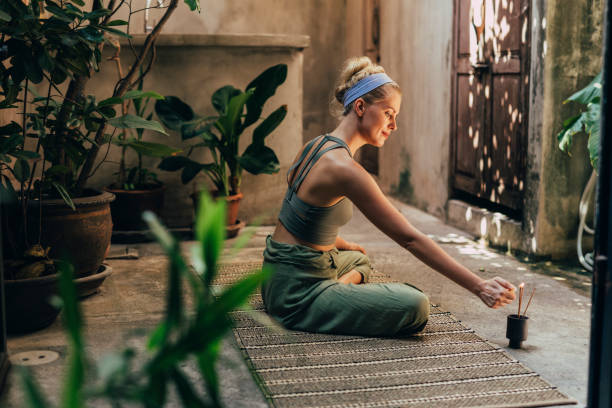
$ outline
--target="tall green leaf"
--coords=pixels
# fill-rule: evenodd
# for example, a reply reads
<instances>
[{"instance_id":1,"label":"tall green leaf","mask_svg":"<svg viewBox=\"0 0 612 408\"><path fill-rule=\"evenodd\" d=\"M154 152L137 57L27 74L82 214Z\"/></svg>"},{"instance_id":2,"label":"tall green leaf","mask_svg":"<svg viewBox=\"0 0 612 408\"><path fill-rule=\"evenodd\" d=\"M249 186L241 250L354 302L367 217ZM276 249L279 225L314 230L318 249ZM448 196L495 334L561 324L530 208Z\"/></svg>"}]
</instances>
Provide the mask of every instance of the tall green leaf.
<instances>
[{"instance_id":1,"label":"tall green leaf","mask_svg":"<svg viewBox=\"0 0 612 408\"><path fill-rule=\"evenodd\" d=\"M269 135L273 131L277 128L284 119L287 113L287 105L283 105L272 113L263 121L256 127L253 133L253 143L259 144L263 144L265 137Z\"/></svg>"},{"instance_id":2,"label":"tall green leaf","mask_svg":"<svg viewBox=\"0 0 612 408\"><path fill-rule=\"evenodd\" d=\"M599 170L598 161L599 157L600 145L600 132L594 132L589 136L588 143L589 156L592 167L597 171Z\"/></svg>"},{"instance_id":3,"label":"tall green leaf","mask_svg":"<svg viewBox=\"0 0 612 408\"><path fill-rule=\"evenodd\" d=\"M204 265L202 278L207 288L213 280L216 272L217 261L220 255L225 233L225 225L226 215L225 200L220 200L215 203L205 190L199 196L195 230L195 237L199 244L198 257L202 260Z\"/></svg>"},{"instance_id":4,"label":"tall green leaf","mask_svg":"<svg viewBox=\"0 0 612 408\"><path fill-rule=\"evenodd\" d=\"M574 101L586 105L592 102L598 103L601 97L601 92L602 72L600 72L587 86L573 94L563 103Z\"/></svg>"},{"instance_id":5,"label":"tall green leaf","mask_svg":"<svg viewBox=\"0 0 612 408\"><path fill-rule=\"evenodd\" d=\"M125 93L121 98L124 100L131 99L135 99L150 98L158 100L163 100L164 98L163 96L156 92L152 91L145 91L134 89Z\"/></svg>"},{"instance_id":6,"label":"tall green leaf","mask_svg":"<svg viewBox=\"0 0 612 408\"><path fill-rule=\"evenodd\" d=\"M563 151L569 153L573 140L573 135L581 131L583 127L584 123L584 114L579 114L568 119L564 121L564 127L561 132L558 133L557 137L559 144L559 148Z\"/></svg>"},{"instance_id":7,"label":"tall green leaf","mask_svg":"<svg viewBox=\"0 0 612 408\"><path fill-rule=\"evenodd\" d=\"M205 381L206 387L211 398L216 405L220 407L221 403L219 389L219 383L215 365L220 350L221 342L221 338L216 341L209 343L204 349L203 351L197 354L197 360L200 371Z\"/></svg>"},{"instance_id":8,"label":"tall green leaf","mask_svg":"<svg viewBox=\"0 0 612 408\"><path fill-rule=\"evenodd\" d=\"M235 95L229 100L228 104L227 111L219 117L218 122L223 130L224 135L222 136L229 142L234 143L235 132L237 129L245 105L249 99L253 94L253 90L249 90L249 91Z\"/></svg>"},{"instance_id":9,"label":"tall green leaf","mask_svg":"<svg viewBox=\"0 0 612 408\"><path fill-rule=\"evenodd\" d=\"M181 180L183 184L187 184L196 177L199 172L203 170L208 166L213 166L211 165L206 165L191 161L191 162L186 164L183 169L181 175Z\"/></svg>"},{"instance_id":10,"label":"tall green leaf","mask_svg":"<svg viewBox=\"0 0 612 408\"><path fill-rule=\"evenodd\" d=\"M130 114L125 115L120 117L114 118L109 120L108 123L117 128L149 129L163 134L167 135L167 133L160 123L156 121L147 120L141 117Z\"/></svg>"},{"instance_id":11,"label":"tall green leaf","mask_svg":"<svg viewBox=\"0 0 612 408\"><path fill-rule=\"evenodd\" d=\"M227 111L229 102L233 97L238 95L242 93L240 90L230 85L228 85L220 88L215 91L212 96L211 99L212 104L219 114L224 115Z\"/></svg>"},{"instance_id":12,"label":"tall green leaf","mask_svg":"<svg viewBox=\"0 0 612 408\"><path fill-rule=\"evenodd\" d=\"M585 129L589 136L587 145L589 152L589 157L593 168L598 172L598 162L600 146L600 137L601 115L601 105L597 103L590 103L588 109L585 115Z\"/></svg>"},{"instance_id":13,"label":"tall green leaf","mask_svg":"<svg viewBox=\"0 0 612 408\"><path fill-rule=\"evenodd\" d=\"M70 408L81 408L83 404L82 386L84 382L85 368L85 363L84 346L81 335L82 318L78 303L76 287L73 281L74 277L74 273L72 265L67 262L58 262L59 276L59 290L64 308L63 313L64 326L67 328L70 347L67 377L64 385L64 389L62 397L63 403L63 407Z\"/></svg>"},{"instance_id":14,"label":"tall green leaf","mask_svg":"<svg viewBox=\"0 0 612 408\"><path fill-rule=\"evenodd\" d=\"M238 282L225 289L218 298L213 307L216 312L222 314L228 313L245 303L252 292L253 293L270 275L272 271L268 268L264 267L261 271L256 272L247 276Z\"/></svg>"},{"instance_id":15,"label":"tall green leaf","mask_svg":"<svg viewBox=\"0 0 612 408\"><path fill-rule=\"evenodd\" d=\"M261 173L268 174L272 174L278 172L280 168L279 160L273 150L262 144L254 144L249 145L241 157L239 158L239 162L242 167L249 172L256 175Z\"/></svg>"},{"instance_id":16,"label":"tall green leaf","mask_svg":"<svg viewBox=\"0 0 612 408\"><path fill-rule=\"evenodd\" d=\"M176 368L172 370L170 375L174 382L180 399L182 403L182 407L187 408L202 408L206 406L206 405L203 401L197 394L193 387L189 381L179 368Z\"/></svg>"},{"instance_id":17,"label":"tall green leaf","mask_svg":"<svg viewBox=\"0 0 612 408\"><path fill-rule=\"evenodd\" d=\"M25 395L26 399L26 403L29 408L45 408L48 406L43 394L40 388L28 370L22 367L20 374L22 385Z\"/></svg>"},{"instance_id":18,"label":"tall green leaf","mask_svg":"<svg viewBox=\"0 0 612 408\"><path fill-rule=\"evenodd\" d=\"M247 114L242 127L247 127L259 119L265 103L275 92L278 86L284 82L287 76L287 64L278 64L267 69L247 85L246 90L254 89L255 90L253 98L251 98L247 104Z\"/></svg>"},{"instance_id":19,"label":"tall green leaf","mask_svg":"<svg viewBox=\"0 0 612 408\"><path fill-rule=\"evenodd\" d=\"M165 323L165 338L173 330L181 325L183 318L181 288L182 276L186 270L186 266L182 257L178 243L159 221L154 213L147 211L143 214L143 218L158 241L168 256L170 264L168 281Z\"/></svg>"}]
</instances>

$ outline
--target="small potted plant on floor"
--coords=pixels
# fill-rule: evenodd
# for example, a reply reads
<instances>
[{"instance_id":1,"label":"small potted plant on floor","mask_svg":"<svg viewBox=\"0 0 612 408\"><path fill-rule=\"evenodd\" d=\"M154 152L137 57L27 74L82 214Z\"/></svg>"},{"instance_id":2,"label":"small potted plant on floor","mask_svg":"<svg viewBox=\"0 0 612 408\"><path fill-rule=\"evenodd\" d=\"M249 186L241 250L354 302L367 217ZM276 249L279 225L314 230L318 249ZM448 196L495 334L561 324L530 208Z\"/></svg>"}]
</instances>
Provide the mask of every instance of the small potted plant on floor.
<instances>
[{"instance_id":1,"label":"small potted plant on floor","mask_svg":"<svg viewBox=\"0 0 612 408\"><path fill-rule=\"evenodd\" d=\"M77 278L100 277L100 266L109 247L112 227L109 204L114 196L110 193L91 190L85 185L96 169L97 154L101 146L114 136L112 129L148 127L143 123L134 123L124 116L118 116L114 106L138 95L126 93L136 86L139 67L149 59L151 50L163 25L178 5L178 0L171 1L162 18L147 39L129 72L119 80L111 96L101 101L85 93L85 87L99 69L103 45L110 36L130 36L117 28L129 24L113 17L122 5L114 0L89 2L87 6L80 0L58 3L48 0L7 0L0 3L0 115L16 119L0 126L0 197L3 217L2 222L3 247L6 264L6 296L8 332L25 331L42 327L54 320L57 311L46 302L56 286L55 263L58 258L66 258L74 264ZM82 294L91 291L89 283ZM198 0L191 0L194 9Z\"/></svg>"},{"instance_id":2,"label":"small potted plant on floor","mask_svg":"<svg viewBox=\"0 0 612 408\"><path fill-rule=\"evenodd\" d=\"M144 166L143 159L147 157L160 158L175 154L181 150L173 148L164 144L144 141L145 127L135 129L123 129L118 138L112 142L121 149L119 168L116 174L116 181L105 189L114 194L116 198L111 204L111 212L113 223L113 237L123 237L125 233L137 232L148 228L140 215L145 211L151 211L158 214L162 209L165 187L158 179L156 173ZM125 115L133 107L133 115L126 116L135 123L144 120L148 130L167 135L163 127L152 121L153 112L148 112L150 101L164 99L157 92L142 92L143 83L141 79L137 90L128 92L125 96L138 95L123 104L122 108ZM128 153L137 160L129 167ZM129 239L142 238L143 234L124 236Z\"/></svg>"},{"instance_id":3,"label":"small potted plant on floor","mask_svg":"<svg viewBox=\"0 0 612 408\"><path fill-rule=\"evenodd\" d=\"M279 161L273 150L265 145L265 139L285 118L287 111L286 105L280 106L258 124L253 131L251 144L241 153L239 149L240 138L245 130L260 119L264 105L286 79L287 67L284 63L268 68L247 85L244 92L230 85L219 88L212 94L212 104L218 115L206 117L196 115L191 107L176 96L169 96L162 100L156 101L155 108L157 115L167 128L179 131L183 140L198 138L198 143L190 145L187 155L168 156L158 165L161 170L174 171L182 170L181 179L184 184L189 183L201 170L209 177L215 188L213 195L226 200L228 205L227 218L227 236L231 237L236 235L243 224L237 218L238 207L242 194L240 188L243 169L255 175L263 173L271 174L279 171ZM202 163L190 157L192 152L198 148L208 149L213 160L208 163Z\"/></svg>"}]
</instances>

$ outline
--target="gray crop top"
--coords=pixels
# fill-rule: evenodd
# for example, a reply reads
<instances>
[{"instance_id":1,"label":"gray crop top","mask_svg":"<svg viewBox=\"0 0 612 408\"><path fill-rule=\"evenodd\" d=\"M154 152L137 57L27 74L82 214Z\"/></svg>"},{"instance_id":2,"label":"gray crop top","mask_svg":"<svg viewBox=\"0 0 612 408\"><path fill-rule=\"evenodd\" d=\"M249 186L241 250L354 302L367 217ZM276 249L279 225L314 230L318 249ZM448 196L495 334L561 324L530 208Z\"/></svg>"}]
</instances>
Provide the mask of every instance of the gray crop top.
<instances>
[{"instance_id":1,"label":"gray crop top","mask_svg":"<svg viewBox=\"0 0 612 408\"><path fill-rule=\"evenodd\" d=\"M306 176L316 161L327 151L338 148L345 148L352 155L344 140L328 135L317 137L307 144L299 158L293 166L288 170L288 178L292 171L301 164L312 149L316 141L323 139L312 152L299 173L288 187L279 216L280 221L286 229L296 237L306 242L319 245L329 245L335 243L339 227L347 223L352 216L353 210L352 204L348 199L344 198L332 206L326 207L319 207L311 205L301 200L297 195L297 191ZM328 141L334 141L333 145L320 149Z\"/></svg>"}]
</instances>

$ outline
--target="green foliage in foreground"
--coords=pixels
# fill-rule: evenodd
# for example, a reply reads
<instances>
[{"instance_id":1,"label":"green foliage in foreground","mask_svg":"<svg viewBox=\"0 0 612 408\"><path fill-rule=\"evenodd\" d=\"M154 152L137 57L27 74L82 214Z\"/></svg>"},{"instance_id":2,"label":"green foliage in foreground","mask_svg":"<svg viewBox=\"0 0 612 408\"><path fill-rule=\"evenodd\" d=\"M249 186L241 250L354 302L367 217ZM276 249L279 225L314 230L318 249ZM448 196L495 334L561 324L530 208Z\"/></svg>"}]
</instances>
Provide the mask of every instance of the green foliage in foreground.
<instances>
[{"instance_id":1,"label":"green foliage in foreground","mask_svg":"<svg viewBox=\"0 0 612 408\"><path fill-rule=\"evenodd\" d=\"M567 119L563 123L563 129L558 133L557 137L560 149L568 154L573 142L573 135L582 131L588 135L588 140L587 144L592 167L597 170L598 164L600 141L601 96L602 92L601 88L602 76L601 71L586 87L578 91L569 97L564 103L572 101L583 105L587 108L580 113Z\"/></svg>"},{"instance_id":2,"label":"green foliage in foreground","mask_svg":"<svg viewBox=\"0 0 612 408\"><path fill-rule=\"evenodd\" d=\"M65 408L77 408L87 406L86 401L104 401L115 407L140 405L149 408L165 406L170 386L174 388L184 407L217 407L221 405L215 365L222 338L232 326L228 313L245 304L249 295L268 277L268 270L257 271L218 293L213 293L211 285L216 273L219 259L223 246L225 227L225 201L213 202L207 194L202 193L196 224L196 243L193 249L191 261L193 268L188 266L181 254L179 244L151 212L143 215L169 259L169 267L165 317L149 336L147 353L143 355L130 348L107 355L95 364L89 362L84 351L85 344L81 334L82 322L71 266L63 263L60 273L60 292L64 310L63 315L70 347L61 405ZM29 408L50 408L41 391L28 372L24 370L23 385ZM200 387L192 383L180 365L187 360L195 360L206 386L205 396L199 391ZM193 296L193 310L187 314L182 289L186 282ZM248 239L244 233L237 246L244 245Z\"/></svg>"}]
</instances>

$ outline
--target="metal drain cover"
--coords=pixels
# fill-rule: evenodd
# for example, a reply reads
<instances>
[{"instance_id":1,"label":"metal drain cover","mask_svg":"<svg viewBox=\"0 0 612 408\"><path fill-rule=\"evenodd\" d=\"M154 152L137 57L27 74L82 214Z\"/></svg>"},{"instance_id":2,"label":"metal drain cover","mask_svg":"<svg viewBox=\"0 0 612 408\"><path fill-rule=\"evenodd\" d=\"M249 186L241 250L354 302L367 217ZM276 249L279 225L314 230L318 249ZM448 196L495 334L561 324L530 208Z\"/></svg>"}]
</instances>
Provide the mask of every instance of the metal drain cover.
<instances>
[{"instance_id":1,"label":"metal drain cover","mask_svg":"<svg viewBox=\"0 0 612 408\"><path fill-rule=\"evenodd\" d=\"M52 362L58 359L59 355L57 352L49 350L29 350L31 351L20 352L10 356L10 360L12 364L24 366L30 366L47 364Z\"/></svg>"}]
</instances>

